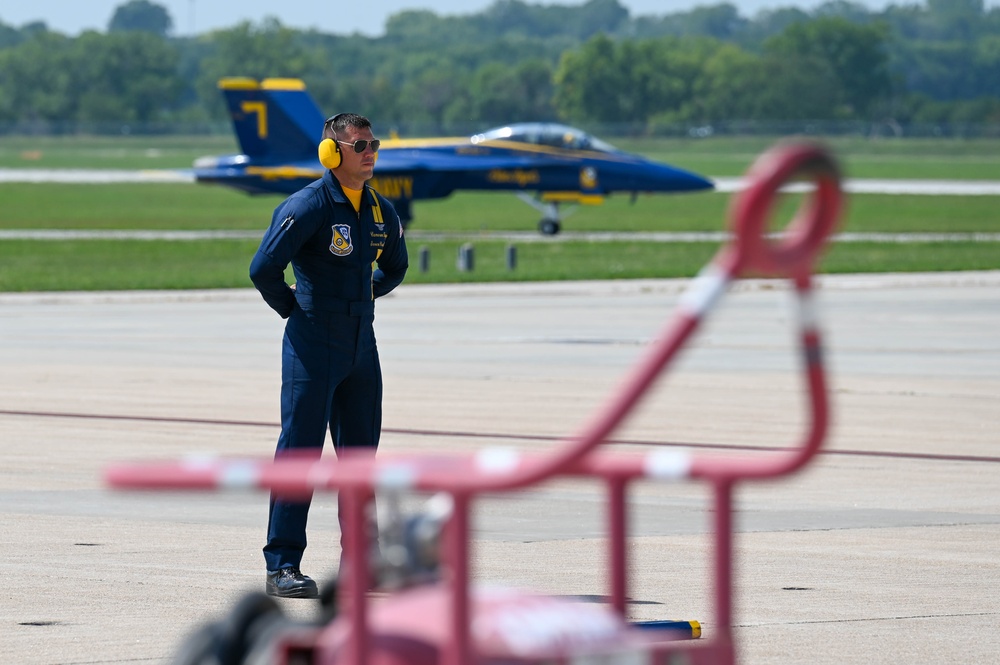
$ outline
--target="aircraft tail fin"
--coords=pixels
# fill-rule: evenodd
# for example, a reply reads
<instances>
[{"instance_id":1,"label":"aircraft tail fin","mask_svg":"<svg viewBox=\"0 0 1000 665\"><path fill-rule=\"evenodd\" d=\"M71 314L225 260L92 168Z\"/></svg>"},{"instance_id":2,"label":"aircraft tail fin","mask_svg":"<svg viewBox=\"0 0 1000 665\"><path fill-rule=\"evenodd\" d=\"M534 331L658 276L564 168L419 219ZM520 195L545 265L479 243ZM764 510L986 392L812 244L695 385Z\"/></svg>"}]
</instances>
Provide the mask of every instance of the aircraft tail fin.
<instances>
[{"instance_id":1,"label":"aircraft tail fin","mask_svg":"<svg viewBox=\"0 0 1000 665\"><path fill-rule=\"evenodd\" d=\"M304 82L298 79L266 79L259 81L248 78L226 78L219 81L218 86L223 92L242 152L255 160L283 160L315 157L317 146L322 137L323 114L306 90Z\"/></svg>"}]
</instances>

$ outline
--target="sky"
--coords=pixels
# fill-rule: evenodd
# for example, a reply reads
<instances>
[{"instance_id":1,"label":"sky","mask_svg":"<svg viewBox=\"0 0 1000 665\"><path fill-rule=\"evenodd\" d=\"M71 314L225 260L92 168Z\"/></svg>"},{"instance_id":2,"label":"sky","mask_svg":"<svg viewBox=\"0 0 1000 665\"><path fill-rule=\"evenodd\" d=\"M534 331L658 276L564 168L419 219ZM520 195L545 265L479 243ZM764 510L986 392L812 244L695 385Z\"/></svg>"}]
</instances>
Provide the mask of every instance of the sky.
<instances>
[{"instance_id":1,"label":"sky","mask_svg":"<svg viewBox=\"0 0 1000 665\"><path fill-rule=\"evenodd\" d=\"M492 5L495 0L368 0L339 9L337 3L312 0L284 0L279 3L268 0L150 0L168 9L174 24L174 36L186 36L231 27L244 20L256 23L268 16L274 16L285 26L300 29L315 28L323 33L340 34L360 33L369 36L383 35L386 18L403 10L428 9L439 15L459 15L477 13ZM15 28L40 19L52 30L75 36L86 29L104 31L116 8L127 0L0 0L0 21ZM662 15L701 6L718 4L725 0L618 0L633 15ZM738 7L742 16L751 17L762 9L793 7L808 10L822 4L824 0L727 0ZM892 4L923 4L923 0L852 0L873 10L880 10ZM580 5L585 0L526 0L530 4ZM1000 6L1000 0L986 0L987 7Z\"/></svg>"}]
</instances>

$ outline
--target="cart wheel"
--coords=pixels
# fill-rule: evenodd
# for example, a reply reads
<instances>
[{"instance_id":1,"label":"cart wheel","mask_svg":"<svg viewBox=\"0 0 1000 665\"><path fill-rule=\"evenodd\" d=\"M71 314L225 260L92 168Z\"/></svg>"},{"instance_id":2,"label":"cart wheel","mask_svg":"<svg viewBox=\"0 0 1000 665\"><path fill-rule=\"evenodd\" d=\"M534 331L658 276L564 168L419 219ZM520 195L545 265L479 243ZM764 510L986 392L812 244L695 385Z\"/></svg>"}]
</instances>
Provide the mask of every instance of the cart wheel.
<instances>
[{"instance_id":1,"label":"cart wheel","mask_svg":"<svg viewBox=\"0 0 1000 665\"><path fill-rule=\"evenodd\" d=\"M283 617L282 609L273 598L262 593L254 592L243 597L220 625L221 636L218 653L220 665L240 665L261 634L266 628Z\"/></svg>"},{"instance_id":2,"label":"cart wheel","mask_svg":"<svg viewBox=\"0 0 1000 665\"><path fill-rule=\"evenodd\" d=\"M186 638L183 644L173 660L171 665L240 665L264 631L283 618L283 613L275 600L261 593L254 593L246 596L240 600L225 619L205 625Z\"/></svg>"},{"instance_id":3,"label":"cart wheel","mask_svg":"<svg viewBox=\"0 0 1000 665\"><path fill-rule=\"evenodd\" d=\"M283 615L277 602L272 598L261 593L253 593L242 598L225 619L203 626L186 638L171 665L240 665L253 646L265 629L282 619Z\"/></svg>"},{"instance_id":4,"label":"cart wheel","mask_svg":"<svg viewBox=\"0 0 1000 665\"><path fill-rule=\"evenodd\" d=\"M322 625L332 622L336 617L338 613L338 578L333 578L320 587L320 621Z\"/></svg>"},{"instance_id":5,"label":"cart wheel","mask_svg":"<svg viewBox=\"0 0 1000 665\"><path fill-rule=\"evenodd\" d=\"M211 623L203 626L185 638L180 648L171 661L171 665L221 665L218 654L218 648L221 638L221 631L218 623Z\"/></svg>"}]
</instances>

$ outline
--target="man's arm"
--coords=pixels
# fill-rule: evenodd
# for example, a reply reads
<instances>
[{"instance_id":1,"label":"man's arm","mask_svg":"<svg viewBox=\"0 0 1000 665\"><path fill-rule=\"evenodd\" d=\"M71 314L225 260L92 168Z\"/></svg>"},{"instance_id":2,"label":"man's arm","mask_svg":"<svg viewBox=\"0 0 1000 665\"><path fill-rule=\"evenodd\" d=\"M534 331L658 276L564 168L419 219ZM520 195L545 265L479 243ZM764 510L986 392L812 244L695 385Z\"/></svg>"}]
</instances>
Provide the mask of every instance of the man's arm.
<instances>
[{"instance_id":1,"label":"man's arm","mask_svg":"<svg viewBox=\"0 0 1000 665\"><path fill-rule=\"evenodd\" d=\"M251 262L249 274L251 280L267 304L283 318L289 318L295 304L294 290L285 282L284 272L295 252L301 244L301 224L296 228L295 209L291 206L282 205L276 209L271 223L262 240L260 245Z\"/></svg>"},{"instance_id":2,"label":"man's arm","mask_svg":"<svg viewBox=\"0 0 1000 665\"><path fill-rule=\"evenodd\" d=\"M408 256L401 223L398 214L388 201L382 199L381 204L384 212L391 211L385 225L387 236L383 251L377 261L378 268L373 271L372 285L373 297L377 298L390 292L403 281L408 267Z\"/></svg>"}]
</instances>

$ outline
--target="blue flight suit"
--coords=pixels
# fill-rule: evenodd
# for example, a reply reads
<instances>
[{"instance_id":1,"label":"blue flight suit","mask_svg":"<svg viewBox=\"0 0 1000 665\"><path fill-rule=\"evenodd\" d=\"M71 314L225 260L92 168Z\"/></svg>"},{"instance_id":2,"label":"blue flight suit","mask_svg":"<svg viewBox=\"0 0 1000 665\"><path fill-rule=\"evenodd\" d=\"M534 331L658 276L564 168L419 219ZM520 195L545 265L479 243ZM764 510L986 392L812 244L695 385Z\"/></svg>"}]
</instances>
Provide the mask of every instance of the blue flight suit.
<instances>
[{"instance_id":1,"label":"blue flight suit","mask_svg":"<svg viewBox=\"0 0 1000 665\"><path fill-rule=\"evenodd\" d=\"M269 306L287 320L282 345L281 431L276 448L276 457L287 451L313 451L320 456L328 427L336 453L347 447L377 447L381 428L382 379L374 331L374 299L388 293L402 282L409 263L400 220L390 202L366 185L362 195L360 212L356 212L333 173L327 169L323 177L290 196L275 209L272 220L250 265L250 278ZM268 572L299 565L306 545L306 523L310 502L283 501L272 496L264 556ZM293 290L285 281L284 270L291 262L297 286Z\"/></svg>"}]
</instances>

